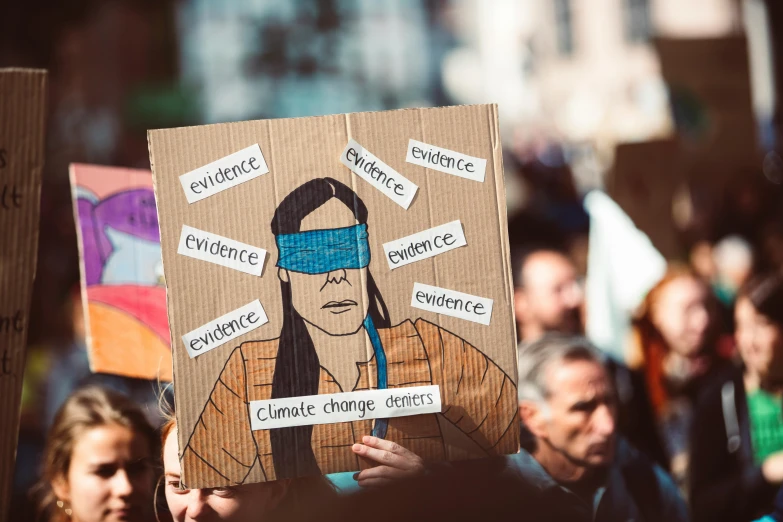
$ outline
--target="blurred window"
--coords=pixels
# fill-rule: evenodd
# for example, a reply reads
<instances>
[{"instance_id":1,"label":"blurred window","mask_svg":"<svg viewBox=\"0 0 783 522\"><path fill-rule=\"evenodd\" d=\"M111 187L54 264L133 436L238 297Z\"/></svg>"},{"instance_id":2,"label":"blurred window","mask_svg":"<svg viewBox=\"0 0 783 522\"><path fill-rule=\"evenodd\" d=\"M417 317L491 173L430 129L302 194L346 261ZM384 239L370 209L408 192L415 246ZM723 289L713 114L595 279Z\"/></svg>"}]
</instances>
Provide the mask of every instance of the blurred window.
<instances>
[{"instance_id":1,"label":"blurred window","mask_svg":"<svg viewBox=\"0 0 783 522\"><path fill-rule=\"evenodd\" d=\"M574 53L573 18L572 0L554 0L554 9L556 28L557 46L557 50L560 55L569 56Z\"/></svg>"},{"instance_id":2,"label":"blurred window","mask_svg":"<svg viewBox=\"0 0 783 522\"><path fill-rule=\"evenodd\" d=\"M637 43L647 42L651 35L651 25L649 11L649 0L624 0L624 10L625 32L626 39L630 42Z\"/></svg>"}]
</instances>

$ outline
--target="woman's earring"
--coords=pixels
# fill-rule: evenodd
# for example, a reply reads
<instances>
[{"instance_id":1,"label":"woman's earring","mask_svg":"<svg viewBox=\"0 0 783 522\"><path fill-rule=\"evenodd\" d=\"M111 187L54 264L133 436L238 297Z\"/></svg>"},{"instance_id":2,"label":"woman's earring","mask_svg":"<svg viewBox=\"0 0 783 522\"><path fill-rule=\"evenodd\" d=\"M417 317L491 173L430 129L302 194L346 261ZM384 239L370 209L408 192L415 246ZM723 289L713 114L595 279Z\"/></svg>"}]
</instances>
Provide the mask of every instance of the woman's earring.
<instances>
[{"instance_id":1,"label":"woman's earring","mask_svg":"<svg viewBox=\"0 0 783 522\"><path fill-rule=\"evenodd\" d=\"M72 510L70 507L66 507L66 505L62 500L58 500L56 503L58 507L58 508L63 509L63 510L68 517L72 517Z\"/></svg>"}]
</instances>

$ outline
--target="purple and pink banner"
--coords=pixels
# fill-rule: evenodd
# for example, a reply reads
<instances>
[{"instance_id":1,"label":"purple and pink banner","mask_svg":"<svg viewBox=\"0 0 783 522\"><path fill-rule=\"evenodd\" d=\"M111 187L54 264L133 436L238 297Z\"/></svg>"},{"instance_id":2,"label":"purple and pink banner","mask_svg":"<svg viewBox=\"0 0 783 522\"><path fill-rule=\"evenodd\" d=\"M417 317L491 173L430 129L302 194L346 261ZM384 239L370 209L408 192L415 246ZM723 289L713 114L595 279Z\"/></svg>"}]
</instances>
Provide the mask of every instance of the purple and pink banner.
<instances>
[{"instance_id":1,"label":"purple and pink banner","mask_svg":"<svg viewBox=\"0 0 783 522\"><path fill-rule=\"evenodd\" d=\"M94 372L115 374L138 378L171 381L172 377L169 327L166 308L166 292L163 277L158 223L151 171L75 164L69 168L79 240L82 292L85 314L87 343L91 367Z\"/></svg>"}]
</instances>

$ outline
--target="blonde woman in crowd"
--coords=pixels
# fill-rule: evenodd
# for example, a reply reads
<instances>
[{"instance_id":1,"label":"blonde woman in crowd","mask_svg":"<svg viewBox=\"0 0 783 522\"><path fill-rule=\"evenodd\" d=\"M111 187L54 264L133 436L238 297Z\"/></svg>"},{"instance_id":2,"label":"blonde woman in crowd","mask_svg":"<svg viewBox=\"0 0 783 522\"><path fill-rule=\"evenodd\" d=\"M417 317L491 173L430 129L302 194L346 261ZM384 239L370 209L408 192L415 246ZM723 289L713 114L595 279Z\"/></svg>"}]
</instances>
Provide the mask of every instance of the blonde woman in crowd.
<instances>
[{"instance_id":1,"label":"blonde woman in crowd","mask_svg":"<svg viewBox=\"0 0 783 522\"><path fill-rule=\"evenodd\" d=\"M88 387L74 392L61 407L48 434L44 452L44 468L38 489L41 513L47 522L144 522L153 520L152 508L154 485L154 472L153 461L157 445L156 433L139 408L123 395L97 387Z\"/></svg>"}]
</instances>

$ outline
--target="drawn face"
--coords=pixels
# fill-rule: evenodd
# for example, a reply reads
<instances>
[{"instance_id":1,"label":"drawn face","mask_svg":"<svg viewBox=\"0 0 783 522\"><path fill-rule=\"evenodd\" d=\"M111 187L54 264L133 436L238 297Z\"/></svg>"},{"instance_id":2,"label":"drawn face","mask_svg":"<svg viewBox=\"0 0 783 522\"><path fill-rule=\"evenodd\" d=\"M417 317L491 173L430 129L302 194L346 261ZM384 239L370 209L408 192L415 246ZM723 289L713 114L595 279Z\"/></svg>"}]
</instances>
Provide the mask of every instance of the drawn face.
<instances>
[{"instance_id":1,"label":"drawn face","mask_svg":"<svg viewBox=\"0 0 783 522\"><path fill-rule=\"evenodd\" d=\"M265 514L277 506L287 490L287 481L251 484L239 486L205 489L182 489L180 482L181 468L178 456L177 432L176 428L169 433L164 446L165 496L174 522L207 521L227 521L240 522L261 520Z\"/></svg>"},{"instance_id":2,"label":"drawn face","mask_svg":"<svg viewBox=\"0 0 783 522\"><path fill-rule=\"evenodd\" d=\"M72 519L77 522L147 521L152 500L154 473L151 464L151 455L148 441L127 427L113 424L89 429L75 443L67 476L53 484L57 497L69 504L73 511Z\"/></svg>"},{"instance_id":3,"label":"drawn face","mask_svg":"<svg viewBox=\"0 0 783 522\"><path fill-rule=\"evenodd\" d=\"M362 269L340 269L321 274L307 274L280 269L278 273L281 280L290 282L293 306L306 322L331 335L347 335L357 332L361 327L370 305L366 289L367 275L367 268ZM331 199L304 218L300 228L301 232L312 230L347 227L357 224L353 214L343 203L336 199Z\"/></svg>"}]
</instances>

